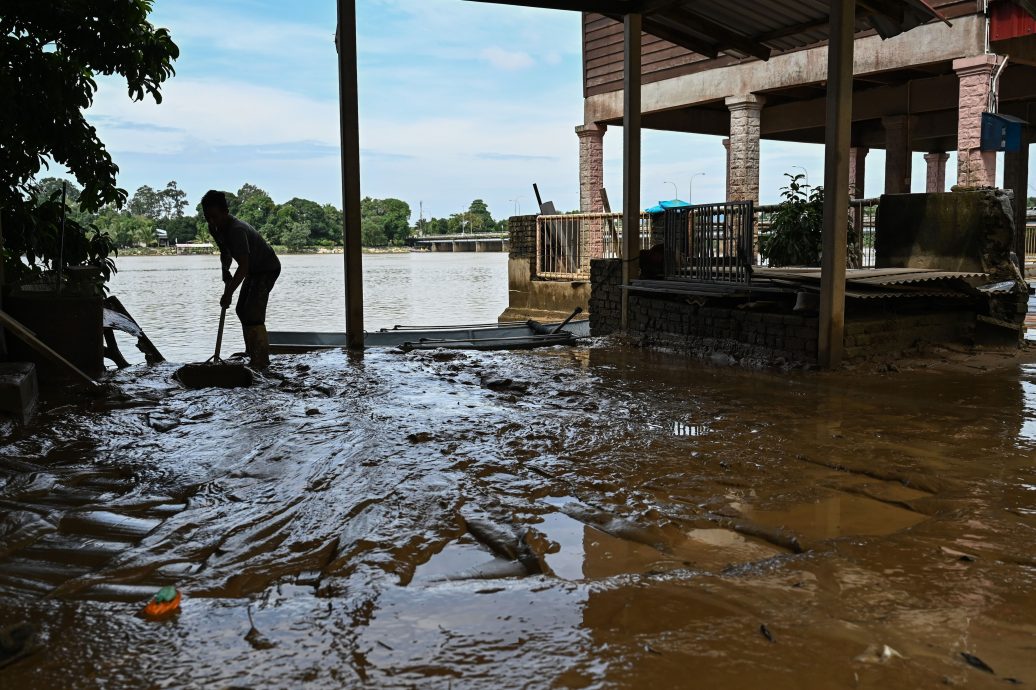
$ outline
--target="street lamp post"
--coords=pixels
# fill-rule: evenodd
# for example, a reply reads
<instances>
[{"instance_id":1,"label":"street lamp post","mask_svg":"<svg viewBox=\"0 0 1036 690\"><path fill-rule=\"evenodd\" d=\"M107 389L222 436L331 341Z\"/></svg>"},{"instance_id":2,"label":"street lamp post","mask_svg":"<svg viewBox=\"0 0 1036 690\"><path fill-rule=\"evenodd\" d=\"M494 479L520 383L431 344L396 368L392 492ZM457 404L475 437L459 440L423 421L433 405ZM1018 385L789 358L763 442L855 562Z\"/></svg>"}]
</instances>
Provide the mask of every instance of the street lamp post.
<instances>
[{"instance_id":1,"label":"street lamp post","mask_svg":"<svg viewBox=\"0 0 1036 690\"><path fill-rule=\"evenodd\" d=\"M794 165L793 164L792 168L802 170L805 178L805 185L809 187L809 182L808 173L807 169L802 166Z\"/></svg>"},{"instance_id":2,"label":"street lamp post","mask_svg":"<svg viewBox=\"0 0 1036 690\"><path fill-rule=\"evenodd\" d=\"M704 176L706 173L704 171L693 174L691 177L689 183L689 194L688 203L693 205L693 179L698 176Z\"/></svg>"},{"instance_id":3,"label":"street lamp post","mask_svg":"<svg viewBox=\"0 0 1036 690\"><path fill-rule=\"evenodd\" d=\"M674 187L674 194L673 198L675 201L678 197L678 190L677 186L675 182L668 181L664 181L664 184L672 184Z\"/></svg>"}]
</instances>

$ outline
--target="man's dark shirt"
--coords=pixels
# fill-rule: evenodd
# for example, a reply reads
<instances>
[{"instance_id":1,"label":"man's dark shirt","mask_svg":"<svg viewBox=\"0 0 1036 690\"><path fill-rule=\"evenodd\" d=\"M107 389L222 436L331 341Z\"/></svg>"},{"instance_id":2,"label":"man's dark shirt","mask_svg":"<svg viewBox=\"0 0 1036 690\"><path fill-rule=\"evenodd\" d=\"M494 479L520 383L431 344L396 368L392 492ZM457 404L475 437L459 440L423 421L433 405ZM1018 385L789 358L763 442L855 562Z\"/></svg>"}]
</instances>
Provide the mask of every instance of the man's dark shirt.
<instances>
[{"instance_id":1,"label":"man's dark shirt","mask_svg":"<svg viewBox=\"0 0 1036 690\"><path fill-rule=\"evenodd\" d=\"M252 226L230 215L230 222L225 230L212 234L221 254L221 262L225 267L229 267L231 257L249 256L249 274L280 272L280 262L273 250Z\"/></svg>"}]
</instances>

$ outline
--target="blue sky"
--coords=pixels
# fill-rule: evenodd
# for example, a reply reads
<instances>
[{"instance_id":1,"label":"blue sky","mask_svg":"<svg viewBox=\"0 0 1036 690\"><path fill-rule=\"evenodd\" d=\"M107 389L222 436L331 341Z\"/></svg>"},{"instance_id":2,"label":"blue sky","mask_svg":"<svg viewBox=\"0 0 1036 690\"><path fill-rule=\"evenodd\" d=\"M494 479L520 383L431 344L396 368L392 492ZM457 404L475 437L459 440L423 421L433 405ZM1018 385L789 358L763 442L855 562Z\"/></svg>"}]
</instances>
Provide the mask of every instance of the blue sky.
<instances>
[{"instance_id":1,"label":"blue sky","mask_svg":"<svg viewBox=\"0 0 1036 690\"><path fill-rule=\"evenodd\" d=\"M362 194L403 199L412 206L415 221L422 201L426 216L444 216L464 210L473 198L484 198L496 218L534 209L533 182L562 210L578 208L578 147L574 127L582 121L580 26L579 13L495 6L458 0L361 0L357 3L361 116ZM235 190L247 181L266 189L278 203L299 196L341 206L340 185L334 0L156 0L151 23L169 28L181 50L176 76L164 86L164 103L131 103L118 80L104 81L89 115L121 169L119 183L131 193L142 184L158 187L175 178L194 205L207 188ZM645 131L642 196L645 205L673 197L673 181L684 199L692 174L696 202L723 198L724 154L720 138ZM785 173L801 165L815 184L822 181L822 147L762 142L761 196L764 203L775 201ZM605 183L614 207L621 207L621 128L614 128L605 136ZM868 193L880 191L884 152L874 150L868 158ZM923 192L924 164L919 153L914 160L914 189Z\"/></svg>"}]
</instances>

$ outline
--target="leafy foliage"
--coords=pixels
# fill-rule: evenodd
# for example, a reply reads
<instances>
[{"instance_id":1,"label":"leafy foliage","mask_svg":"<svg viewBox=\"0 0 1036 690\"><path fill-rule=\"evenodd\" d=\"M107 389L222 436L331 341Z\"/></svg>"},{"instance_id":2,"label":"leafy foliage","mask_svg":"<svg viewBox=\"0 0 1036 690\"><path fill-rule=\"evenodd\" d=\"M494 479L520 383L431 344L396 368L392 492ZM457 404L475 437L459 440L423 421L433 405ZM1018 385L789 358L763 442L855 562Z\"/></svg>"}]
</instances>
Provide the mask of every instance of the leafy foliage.
<instances>
[{"instance_id":1,"label":"leafy foliage","mask_svg":"<svg viewBox=\"0 0 1036 690\"><path fill-rule=\"evenodd\" d=\"M783 200L769 217L769 233L760 237L760 253L768 262L770 266L821 266L822 252L824 191L822 186L812 187L801 182L805 175L784 173L790 183L780 191ZM855 233L850 222L848 229L847 265L854 266L859 264L855 244Z\"/></svg>"},{"instance_id":2,"label":"leafy foliage","mask_svg":"<svg viewBox=\"0 0 1036 690\"><path fill-rule=\"evenodd\" d=\"M369 247L402 246L410 236L411 230L409 222L412 211L406 202L394 198L380 199L366 197L361 200L361 228L362 244Z\"/></svg>"},{"instance_id":3,"label":"leafy foliage","mask_svg":"<svg viewBox=\"0 0 1036 690\"><path fill-rule=\"evenodd\" d=\"M105 204L123 205L127 193L116 185L117 166L83 113L92 103L97 88L96 75L119 75L125 78L129 97L140 101L147 95L161 103L160 85L174 73L172 63L180 54L166 29L156 29L147 21L153 0L99 0L91 3L80 0L5 0L0 17L0 92L11 107L0 108L0 187L0 205L7 207L24 201L31 181L51 159L66 166L84 187L78 200L82 208L94 212Z\"/></svg>"},{"instance_id":4,"label":"leafy foliage","mask_svg":"<svg viewBox=\"0 0 1036 690\"><path fill-rule=\"evenodd\" d=\"M4 214L4 241L2 257L6 281L20 285L55 280L60 267L63 277L68 278L67 268L79 266L92 266L99 270L102 286L116 269L112 257L118 253L110 235L93 224L83 224L69 216L65 207L64 233L62 233L62 207L59 189L46 198L35 205L27 204L17 205Z\"/></svg>"}]
</instances>

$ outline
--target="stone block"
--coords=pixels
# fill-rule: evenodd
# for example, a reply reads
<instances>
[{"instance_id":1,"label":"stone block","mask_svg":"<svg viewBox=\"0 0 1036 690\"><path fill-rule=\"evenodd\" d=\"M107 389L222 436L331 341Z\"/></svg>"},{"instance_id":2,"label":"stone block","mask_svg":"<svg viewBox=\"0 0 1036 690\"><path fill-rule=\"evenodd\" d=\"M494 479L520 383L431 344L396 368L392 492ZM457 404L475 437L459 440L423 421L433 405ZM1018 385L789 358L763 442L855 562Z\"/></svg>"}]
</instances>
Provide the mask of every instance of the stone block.
<instances>
[{"instance_id":1,"label":"stone block","mask_svg":"<svg viewBox=\"0 0 1036 690\"><path fill-rule=\"evenodd\" d=\"M34 364L26 362L0 362L0 412L11 416L25 424L31 416L38 400L38 386Z\"/></svg>"}]
</instances>

